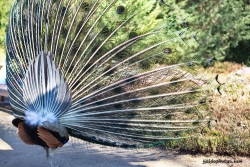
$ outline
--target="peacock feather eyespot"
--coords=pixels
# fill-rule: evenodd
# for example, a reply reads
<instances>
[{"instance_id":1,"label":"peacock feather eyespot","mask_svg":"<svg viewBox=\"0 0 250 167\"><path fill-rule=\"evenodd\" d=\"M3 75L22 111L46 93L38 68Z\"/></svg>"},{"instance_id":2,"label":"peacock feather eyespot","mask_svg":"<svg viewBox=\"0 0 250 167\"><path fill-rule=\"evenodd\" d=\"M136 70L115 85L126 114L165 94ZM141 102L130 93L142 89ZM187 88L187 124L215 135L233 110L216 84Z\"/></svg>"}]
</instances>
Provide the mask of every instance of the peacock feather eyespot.
<instances>
[{"instance_id":1,"label":"peacock feather eyespot","mask_svg":"<svg viewBox=\"0 0 250 167\"><path fill-rule=\"evenodd\" d=\"M157 19L163 19L164 17L165 16L161 13L159 13L156 18Z\"/></svg>"},{"instance_id":2,"label":"peacock feather eyespot","mask_svg":"<svg viewBox=\"0 0 250 167\"><path fill-rule=\"evenodd\" d=\"M171 54L172 53L172 49L170 48L164 48L163 51L163 53L167 54Z\"/></svg>"},{"instance_id":3,"label":"peacock feather eyespot","mask_svg":"<svg viewBox=\"0 0 250 167\"><path fill-rule=\"evenodd\" d=\"M121 5L122 6L118 6L117 8L117 12L116 10L117 14L121 14L125 12L125 7Z\"/></svg>"},{"instance_id":4,"label":"peacock feather eyespot","mask_svg":"<svg viewBox=\"0 0 250 167\"><path fill-rule=\"evenodd\" d=\"M138 33L133 31L132 30L129 34L129 39L131 39L138 36Z\"/></svg>"},{"instance_id":5,"label":"peacock feather eyespot","mask_svg":"<svg viewBox=\"0 0 250 167\"><path fill-rule=\"evenodd\" d=\"M65 15L66 9L67 9L64 5L61 10L61 17L64 17Z\"/></svg>"}]
</instances>

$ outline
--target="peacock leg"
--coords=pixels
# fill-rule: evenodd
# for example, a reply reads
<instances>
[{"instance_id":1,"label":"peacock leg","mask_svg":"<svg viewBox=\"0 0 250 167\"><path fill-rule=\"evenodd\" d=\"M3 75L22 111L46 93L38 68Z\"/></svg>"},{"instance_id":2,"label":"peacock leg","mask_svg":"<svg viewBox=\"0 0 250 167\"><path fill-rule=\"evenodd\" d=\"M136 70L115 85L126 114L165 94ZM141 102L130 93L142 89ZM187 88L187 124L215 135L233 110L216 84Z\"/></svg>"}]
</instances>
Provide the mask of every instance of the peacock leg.
<instances>
[{"instance_id":1,"label":"peacock leg","mask_svg":"<svg viewBox=\"0 0 250 167\"><path fill-rule=\"evenodd\" d=\"M52 149L52 148L45 147L46 151L46 157L48 158L50 165L50 167L59 167L59 165L57 166L53 166L53 160L52 160L54 153L56 149Z\"/></svg>"}]
</instances>

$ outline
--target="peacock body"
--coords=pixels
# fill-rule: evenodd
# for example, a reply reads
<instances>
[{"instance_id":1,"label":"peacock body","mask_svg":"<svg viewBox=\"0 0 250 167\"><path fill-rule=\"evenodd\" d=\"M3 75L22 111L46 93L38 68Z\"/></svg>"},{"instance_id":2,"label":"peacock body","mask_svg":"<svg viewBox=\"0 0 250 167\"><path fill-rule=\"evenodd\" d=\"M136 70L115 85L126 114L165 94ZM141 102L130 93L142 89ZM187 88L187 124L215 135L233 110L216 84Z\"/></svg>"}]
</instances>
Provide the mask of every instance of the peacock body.
<instances>
[{"instance_id":1,"label":"peacock body","mask_svg":"<svg viewBox=\"0 0 250 167\"><path fill-rule=\"evenodd\" d=\"M178 47L180 48L187 43L198 43L192 37L187 35L183 43L184 38L179 33L168 35L168 23L164 23L162 19L154 19L159 15L159 11L167 6L160 5L154 1L131 1L109 0L16 0L11 10L6 42L7 56L7 83L11 106L15 117L13 123L18 129L19 136L26 144L39 145L45 148L48 156L48 149L62 147L69 139L70 135L88 141L110 146L139 148L159 145L171 139L178 139L188 134L192 135L199 128L203 118L198 109L200 105L200 84L198 80L198 72L195 67L195 60L190 60L184 55L178 55ZM144 17L152 18L153 22L145 22Z\"/></svg>"}]
</instances>

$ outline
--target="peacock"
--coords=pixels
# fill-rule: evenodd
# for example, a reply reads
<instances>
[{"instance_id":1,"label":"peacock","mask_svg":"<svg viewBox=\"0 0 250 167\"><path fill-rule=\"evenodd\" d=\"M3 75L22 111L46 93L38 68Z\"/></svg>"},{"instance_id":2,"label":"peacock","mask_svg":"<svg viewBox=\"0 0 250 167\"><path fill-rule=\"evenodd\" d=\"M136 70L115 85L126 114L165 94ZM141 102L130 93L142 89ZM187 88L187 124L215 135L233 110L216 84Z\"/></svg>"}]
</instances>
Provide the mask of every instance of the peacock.
<instances>
[{"instance_id":1,"label":"peacock","mask_svg":"<svg viewBox=\"0 0 250 167\"><path fill-rule=\"evenodd\" d=\"M163 18L167 6L161 1L111 0L16 0L11 8L6 40L7 57L6 62L6 81L11 104L15 118L12 122L18 129L18 135L25 144L42 146L46 151L46 155L53 167L52 157L56 148L61 147L68 142L70 136L94 143L110 146L126 148L147 148L162 145L170 140L178 139L193 135L198 131L204 121L204 115L200 108L202 96L200 92L203 84L201 74L197 67L198 63L195 57L191 58L186 54L180 54L183 47L188 45L191 47L199 43L196 35L187 24L175 33L171 33L170 28L173 23L166 23Z\"/></svg>"}]
</instances>

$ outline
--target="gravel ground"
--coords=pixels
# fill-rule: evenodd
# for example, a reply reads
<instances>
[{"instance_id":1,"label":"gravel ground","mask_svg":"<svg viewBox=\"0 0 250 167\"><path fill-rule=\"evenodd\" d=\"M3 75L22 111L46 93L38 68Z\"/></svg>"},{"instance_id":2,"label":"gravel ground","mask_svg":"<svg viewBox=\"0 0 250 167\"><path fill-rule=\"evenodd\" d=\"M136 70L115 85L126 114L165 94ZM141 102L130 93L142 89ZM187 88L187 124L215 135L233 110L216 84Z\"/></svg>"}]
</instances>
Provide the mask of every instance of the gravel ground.
<instances>
[{"instance_id":1,"label":"gravel ground","mask_svg":"<svg viewBox=\"0 0 250 167\"><path fill-rule=\"evenodd\" d=\"M54 157L54 164L63 167L209 167L213 166L232 167L247 167L250 163L250 158L242 157L236 157L237 161L241 159L242 163L229 163L231 164L223 163L214 164L203 163L203 160L234 160L232 157L204 155L193 155L159 149L146 149L134 150L108 147L84 142L74 138L71 138L69 142L64 146L56 150ZM45 155L45 150L39 146L30 146L25 144L19 139L16 128L11 124L11 120L14 118L9 111L10 107L6 105L0 108L0 167L48 167L49 165Z\"/></svg>"}]
</instances>

